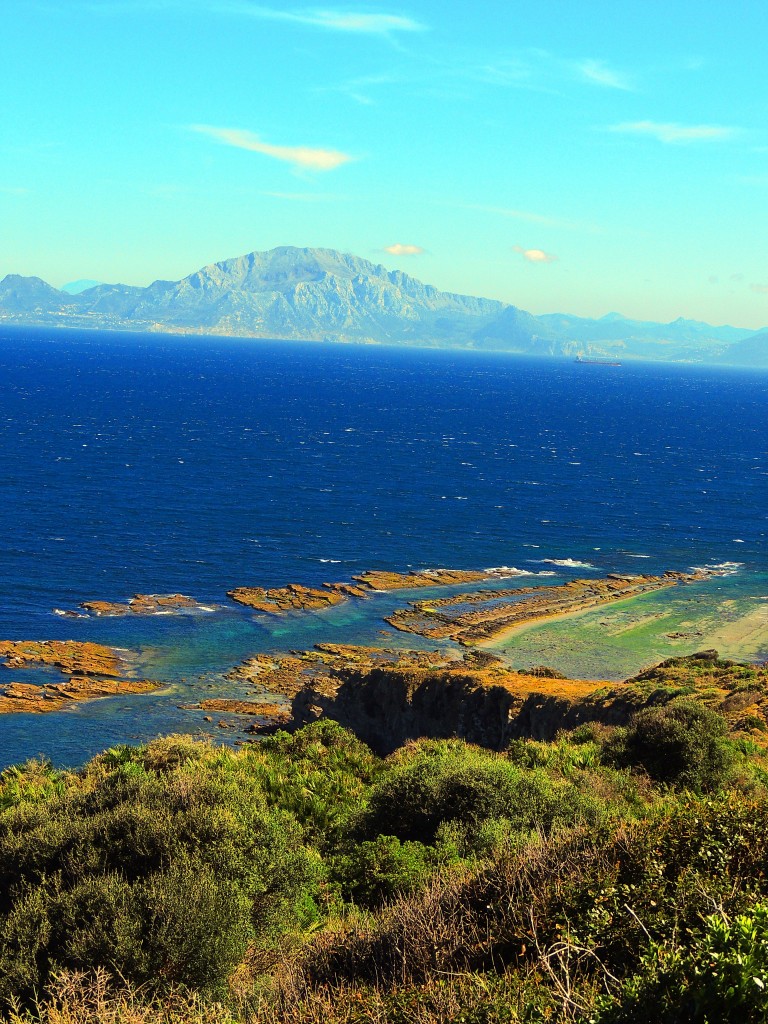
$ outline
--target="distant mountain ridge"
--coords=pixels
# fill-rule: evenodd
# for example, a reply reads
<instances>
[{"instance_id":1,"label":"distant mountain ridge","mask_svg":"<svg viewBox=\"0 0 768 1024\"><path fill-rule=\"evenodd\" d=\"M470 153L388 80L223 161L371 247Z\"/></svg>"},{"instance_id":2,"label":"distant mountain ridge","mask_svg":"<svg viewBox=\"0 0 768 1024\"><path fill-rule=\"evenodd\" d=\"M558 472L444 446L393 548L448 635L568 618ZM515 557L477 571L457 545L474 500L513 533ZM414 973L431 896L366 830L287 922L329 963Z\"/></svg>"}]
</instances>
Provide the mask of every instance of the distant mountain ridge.
<instances>
[{"instance_id":1,"label":"distant mountain ridge","mask_svg":"<svg viewBox=\"0 0 768 1024\"><path fill-rule=\"evenodd\" d=\"M178 281L156 281L147 287L102 284L74 293L57 290L38 278L9 275L0 282L0 324L77 326L107 329L229 335L299 340L324 340L468 348L544 355L652 359L698 362L731 362L731 354L751 365L768 365L768 332L724 326L719 327L681 318L670 324L634 321L614 312L596 320L558 313L536 316L501 301L443 292L408 275L332 249L283 247L213 263Z\"/></svg>"}]
</instances>

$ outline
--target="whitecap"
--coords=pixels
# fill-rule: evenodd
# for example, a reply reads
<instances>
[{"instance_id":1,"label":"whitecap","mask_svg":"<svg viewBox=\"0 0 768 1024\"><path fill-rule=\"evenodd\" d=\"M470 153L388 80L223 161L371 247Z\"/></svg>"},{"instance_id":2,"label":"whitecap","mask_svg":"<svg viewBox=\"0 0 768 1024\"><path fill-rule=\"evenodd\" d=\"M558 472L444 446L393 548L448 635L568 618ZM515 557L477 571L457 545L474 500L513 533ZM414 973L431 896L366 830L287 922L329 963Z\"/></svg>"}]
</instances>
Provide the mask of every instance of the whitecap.
<instances>
[{"instance_id":1,"label":"whitecap","mask_svg":"<svg viewBox=\"0 0 768 1024\"><path fill-rule=\"evenodd\" d=\"M690 571L705 575L718 575L723 576L736 574L744 564L741 562L726 561L719 563L707 564L703 566L694 566L690 567Z\"/></svg>"},{"instance_id":2,"label":"whitecap","mask_svg":"<svg viewBox=\"0 0 768 1024\"><path fill-rule=\"evenodd\" d=\"M498 567L489 567L484 570L485 573L503 578L519 576L534 576L538 574L530 570L523 570L513 566L500 566Z\"/></svg>"},{"instance_id":3,"label":"whitecap","mask_svg":"<svg viewBox=\"0 0 768 1024\"><path fill-rule=\"evenodd\" d=\"M539 561L545 563L555 565L566 568L575 568L596 570L598 567L590 563L570 558L558 559L546 558Z\"/></svg>"}]
</instances>

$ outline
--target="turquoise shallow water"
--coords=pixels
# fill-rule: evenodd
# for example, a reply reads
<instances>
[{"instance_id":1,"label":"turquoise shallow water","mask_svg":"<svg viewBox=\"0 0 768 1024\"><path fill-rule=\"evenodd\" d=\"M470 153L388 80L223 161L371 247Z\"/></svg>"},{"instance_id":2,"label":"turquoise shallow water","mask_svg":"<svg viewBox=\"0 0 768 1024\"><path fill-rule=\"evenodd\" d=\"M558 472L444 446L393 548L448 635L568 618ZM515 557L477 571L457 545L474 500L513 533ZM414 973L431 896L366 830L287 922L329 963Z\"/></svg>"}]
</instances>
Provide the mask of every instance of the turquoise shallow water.
<instances>
[{"instance_id":1,"label":"turquoise shallow water","mask_svg":"<svg viewBox=\"0 0 768 1024\"><path fill-rule=\"evenodd\" d=\"M107 744L175 729L196 731L201 717L175 706L199 694L225 691L220 672L259 650L307 647L320 640L413 644L412 637L380 635L383 615L409 595L382 595L315 614L268 621L230 605L224 594L234 586L342 580L368 568L479 567L506 565L557 572L556 581L591 572L679 569L728 561L740 564L715 600L753 601L767 595L768 374L642 365L617 368L464 353L62 332L0 331L0 637L89 639L138 651L137 671L169 682L172 690L80 706L46 716L0 717L0 763L42 753L61 763L76 763ZM222 607L215 613L141 619L66 619L51 613L90 598L121 600L139 592L182 592ZM525 661L537 653L527 640L507 656ZM535 641L557 660L557 637ZM552 565L546 558L589 563L594 569ZM649 632L642 651L657 649ZM614 636L616 655L628 655Z\"/></svg>"}]
</instances>

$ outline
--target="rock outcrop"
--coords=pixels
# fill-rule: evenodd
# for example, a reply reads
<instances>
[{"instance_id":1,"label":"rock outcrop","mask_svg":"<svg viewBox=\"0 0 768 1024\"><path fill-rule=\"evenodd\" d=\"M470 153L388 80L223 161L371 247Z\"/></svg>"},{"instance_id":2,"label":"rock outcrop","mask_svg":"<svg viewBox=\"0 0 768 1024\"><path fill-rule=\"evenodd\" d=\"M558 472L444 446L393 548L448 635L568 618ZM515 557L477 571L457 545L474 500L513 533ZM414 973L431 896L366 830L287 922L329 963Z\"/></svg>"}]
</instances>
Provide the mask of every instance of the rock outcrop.
<instances>
[{"instance_id":1,"label":"rock outcrop","mask_svg":"<svg viewBox=\"0 0 768 1024\"><path fill-rule=\"evenodd\" d=\"M323 589L307 587L297 584L289 584L285 587L269 589L258 587L239 587L229 591L227 596L236 602L257 611L268 614L278 615L293 611L321 610L343 602L346 596L337 589Z\"/></svg>"},{"instance_id":2,"label":"rock outcrop","mask_svg":"<svg viewBox=\"0 0 768 1024\"><path fill-rule=\"evenodd\" d=\"M340 648L333 650L303 652L292 656L304 669L294 677L291 729L327 716L351 730L380 754L390 753L411 739L456 737L495 750L505 749L511 740L525 737L549 742L560 732L588 723L610 726L624 725L640 708L691 695L721 712L735 733L746 733L765 745L768 730L768 667L745 665L719 659L716 650L668 660L622 683L567 679L542 665L525 672L514 671L486 651L468 650L463 659L450 661L441 652L386 651L374 648Z\"/></svg>"},{"instance_id":3,"label":"rock outcrop","mask_svg":"<svg viewBox=\"0 0 768 1024\"><path fill-rule=\"evenodd\" d=\"M573 680L550 680L511 671L499 663L478 669L466 663L426 669L395 662L389 665L335 669L327 676L314 679L299 692L293 701L294 727L299 727L321 717L330 717L351 730L381 755L390 753L411 739L456 737L496 750L504 749L512 738L524 736L539 739L552 739L559 730L596 720L615 725L627 719L628 710L607 697L598 697L606 684Z\"/></svg>"},{"instance_id":4,"label":"rock outcrop","mask_svg":"<svg viewBox=\"0 0 768 1024\"><path fill-rule=\"evenodd\" d=\"M93 615L114 617L132 615L143 616L198 611L212 611L211 606L201 604L193 598L182 594L136 594L126 602L114 602L98 600L83 601L80 606L88 613Z\"/></svg>"}]
</instances>

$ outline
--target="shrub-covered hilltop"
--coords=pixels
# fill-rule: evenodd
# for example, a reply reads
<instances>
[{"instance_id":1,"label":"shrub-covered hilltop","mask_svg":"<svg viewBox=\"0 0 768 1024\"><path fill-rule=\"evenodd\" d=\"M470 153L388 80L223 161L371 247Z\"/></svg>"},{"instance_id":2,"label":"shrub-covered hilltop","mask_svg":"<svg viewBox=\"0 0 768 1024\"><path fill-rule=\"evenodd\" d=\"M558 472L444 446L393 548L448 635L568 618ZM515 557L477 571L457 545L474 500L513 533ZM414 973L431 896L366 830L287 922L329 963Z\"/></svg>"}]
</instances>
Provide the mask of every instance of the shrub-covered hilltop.
<instances>
[{"instance_id":1,"label":"shrub-covered hilltop","mask_svg":"<svg viewBox=\"0 0 768 1024\"><path fill-rule=\"evenodd\" d=\"M500 753L451 739L414 741L382 760L344 728L327 719L237 750L177 737L109 749L75 773L33 761L0 774L0 1020L21 1024L277 1022L510 1024L514 1022L759 1022L768 1020L768 771L760 715L729 723L728 708L761 706L767 671L709 659L671 663L656 678L665 701L651 700L622 727L583 725L549 743L515 739ZM712 693L731 695L713 706Z\"/></svg>"}]
</instances>

